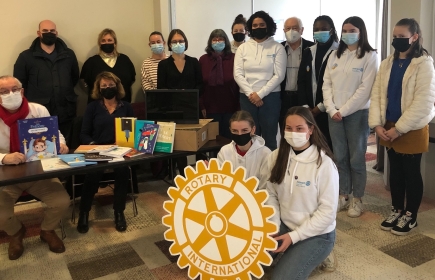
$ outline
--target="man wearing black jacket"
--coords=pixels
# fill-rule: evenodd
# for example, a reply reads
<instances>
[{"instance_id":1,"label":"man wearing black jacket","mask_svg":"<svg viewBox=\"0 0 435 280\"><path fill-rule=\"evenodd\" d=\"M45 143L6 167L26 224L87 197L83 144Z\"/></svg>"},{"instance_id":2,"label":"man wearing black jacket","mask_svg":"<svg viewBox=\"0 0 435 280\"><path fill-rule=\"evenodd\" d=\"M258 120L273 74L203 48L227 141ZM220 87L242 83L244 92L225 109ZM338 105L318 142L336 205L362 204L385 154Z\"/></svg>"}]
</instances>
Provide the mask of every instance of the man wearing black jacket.
<instances>
[{"instance_id":1,"label":"man wearing black jacket","mask_svg":"<svg viewBox=\"0 0 435 280\"><path fill-rule=\"evenodd\" d=\"M44 20L39 25L38 36L32 43L29 49L22 52L19 56L14 66L14 76L22 83L24 90L24 94L29 102L34 102L45 106L51 115L58 115L59 129L69 143L70 133L72 122L76 114L76 104L77 96L74 91L74 87L78 81L79 77L79 69L77 59L73 51L67 47L64 41L58 38L58 33L56 29L56 25L50 20Z\"/></svg>"},{"instance_id":2,"label":"man wearing black jacket","mask_svg":"<svg viewBox=\"0 0 435 280\"><path fill-rule=\"evenodd\" d=\"M287 40L281 43L285 48L288 57L287 62L286 77L281 84L281 104L280 125L280 129L283 130L284 117L288 109L298 105L297 81L300 62L304 50L315 43L307 40L306 40L301 37L303 33L304 29L302 22L299 18L291 17L286 20L284 24L284 30L286 39Z\"/></svg>"}]
</instances>

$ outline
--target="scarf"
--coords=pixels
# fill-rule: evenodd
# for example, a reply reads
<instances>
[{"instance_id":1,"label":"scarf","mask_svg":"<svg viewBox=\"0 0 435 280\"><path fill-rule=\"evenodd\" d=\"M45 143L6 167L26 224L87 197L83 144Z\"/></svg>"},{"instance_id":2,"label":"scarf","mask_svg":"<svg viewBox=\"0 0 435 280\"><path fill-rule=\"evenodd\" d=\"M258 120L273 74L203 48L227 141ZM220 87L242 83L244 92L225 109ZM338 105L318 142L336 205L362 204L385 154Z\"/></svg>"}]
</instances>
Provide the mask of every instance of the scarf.
<instances>
[{"instance_id":1,"label":"scarf","mask_svg":"<svg viewBox=\"0 0 435 280\"><path fill-rule=\"evenodd\" d=\"M17 121L24 119L28 116L29 112L29 105L27 99L24 97L21 105L17 112L11 113L1 106L0 107L0 117L3 121L10 129L10 145L9 152L11 153L20 151L20 146L18 129L18 125Z\"/></svg>"},{"instance_id":2,"label":"scarf","mask_svg":"<svg viewBox=\"0 0 435 280\"><path fill-rule=\"evenodd\" d=\"M209 85L211 86L222 85L224 84L223 73L222 58L224 54L222 53L212 52L212 59L216 61L215 65L212 68L210 72L209 81Z\"/></svg>"},{"instance_id":3,"label":"scarf","mask_svg":"<svg viewBox=\"0 0 435 280\"><path fill-rule=\"evenodd\" d=\"M111 68L113 68L115 65L117 60L117 56L112 54L110 55L105 54L104 52L100 52L100 56L107 65Z\"/></svg>"}]
</instances>

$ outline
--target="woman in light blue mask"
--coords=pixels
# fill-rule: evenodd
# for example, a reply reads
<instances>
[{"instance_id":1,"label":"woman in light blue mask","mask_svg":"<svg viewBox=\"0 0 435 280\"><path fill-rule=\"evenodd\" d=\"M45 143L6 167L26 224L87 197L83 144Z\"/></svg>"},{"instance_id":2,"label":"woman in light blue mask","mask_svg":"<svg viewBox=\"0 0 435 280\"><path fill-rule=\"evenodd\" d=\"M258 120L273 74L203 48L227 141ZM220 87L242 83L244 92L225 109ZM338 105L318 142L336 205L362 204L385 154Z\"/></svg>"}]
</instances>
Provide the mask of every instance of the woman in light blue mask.
<instances>
[{"instance_id":1,"label":"woman in light blue mask","mask_svg":"<svg viewBox=\"0 0 435 280\"><path fill-rule=\"evenodd\" d=\"M160 61L165 59L168 57L165 51L165 43L162 33L155 31L150 34L149 39L149 44L152 53L151 57L146 58L143 62L141 70L141 75L142 87L144 91L149 90L157 89L157 71L158 65Z\"/></svg>"},{"instance_id":2,"label":"woman in light blue mask","mask_svg":"<svg viewBox=\"0 0 435 280\"><path fill-rule=\"evenodd\" d=\"M321 131L324 135L331 150L332 150L332 144L329 132L328 117L323 101L323 91L322 93L323 78L328 59L331 53L338 48L338 38L334 23L328 15L323 15L316 18L313 25L313 37L316 43L315 45L310 47L304 51L302 57L298 74L298 83L299 105L309 108L315 119Z\"/></svg>"},{"instance_id":3,"label":"woman in light blue mask","mask_svg":"<svg viewBox=\"0 0 435 280\"><path fill-rule=\"evenodd\" d=\"M200 57L199 62L201 67L203 80L203 93L200 99L200 107L203 118L211 118L219 122L219 135L223 136L230 139L231 135L228 126L231 116L240 109L239 96L239 88L233 77L234 61L234 55L231 50L231 44L226 33L221 29L216 29L211 32L205 50L207 53Z\"/></svg>"},{"instance_id":4,"label":"woman in light blue mask","mask_svg":"<svg viewBox=\"0 0 435 280\"><path fill-rule=\"evenodd\" d=\"M178 29L173 29L170 33L167 40L168 48L172 53L172 55L158 64L157 77L157 89L198 89L201 97L202 91L202 75L198 59L197 58L186 55L185 52L188 48L188 39L182 30ZM181 176L184 176L184 169L187 165L187 157L181 157L176 160L179 172ZM176 174L170 174L170 176L174 176Z\"/></svg>"},{"instance_id":5,"label":"woman in light blue mask","mask_svg":"<svg viewBox=\"0 0 435 280\"><path fill-rule=\"evenodd\" d=\"M340 192L337 211L348 209L347 213L348 217L359 217L363 211L362 199L365 189L367 177L366 172L365 155L367 147L367 138L369 133L368 120L368 110L370 103L370 95L378 67L378 60L376 51L369 44L365 23L361 18L354 16L345 20L342 27L342 36L337 50L331 53L325 71L323 82L323 88L324 105L329 116L328 121L333 148L339 170ZM354 198L349 198L352 193Z\"/></svg>"}]
</instances>

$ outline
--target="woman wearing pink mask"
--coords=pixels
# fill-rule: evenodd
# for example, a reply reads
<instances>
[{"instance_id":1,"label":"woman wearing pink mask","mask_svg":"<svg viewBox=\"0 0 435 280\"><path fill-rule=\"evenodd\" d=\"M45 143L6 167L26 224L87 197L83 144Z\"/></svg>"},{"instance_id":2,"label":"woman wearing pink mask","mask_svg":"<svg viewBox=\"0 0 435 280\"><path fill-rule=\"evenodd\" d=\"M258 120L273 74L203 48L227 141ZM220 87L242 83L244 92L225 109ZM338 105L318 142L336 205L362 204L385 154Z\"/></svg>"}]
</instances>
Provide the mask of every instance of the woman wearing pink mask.
<instances>
[{"instance_id":1,"label":"woman wearing pink mask","mask_svg":"<svg viewBox=\"0 0 435 280\"><path fill-rule=\"evenodd\" d=\"M296 106L289 109L285 117L285 125L279 148L268 155L266 167L262 171L269 175L266 185L269 196L266 204L274 207L275 211L272 221L278 225L279 231L274 237L278 242L278 247L273 253L284 253L273 271L272 279L293 279L297 275L299 279L307 279L311 272L324 261L331 252L335 242L336 213L338 198L339 181L337 168L334 162L332 153L328 146L309 109L304 107Z\"/></svg>"}]
</instances>

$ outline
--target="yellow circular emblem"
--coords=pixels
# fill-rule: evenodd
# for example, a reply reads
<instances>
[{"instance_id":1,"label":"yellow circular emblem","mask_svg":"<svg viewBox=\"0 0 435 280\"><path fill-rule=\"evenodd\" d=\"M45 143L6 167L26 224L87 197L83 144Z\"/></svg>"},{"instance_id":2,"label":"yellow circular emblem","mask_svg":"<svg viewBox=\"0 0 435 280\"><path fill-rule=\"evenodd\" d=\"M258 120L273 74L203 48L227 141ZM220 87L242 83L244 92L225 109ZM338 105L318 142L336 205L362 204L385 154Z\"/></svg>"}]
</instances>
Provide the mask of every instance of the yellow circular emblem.
<instances>
[{"instance_id":1,"label":"yellow circular emblem","mask_svg":"<svg viewBox=\"0 0 435 280\"><path fill-rule=\"evenodd\" d=\"M181 269L189 266L188 275L192 279L200 275L202 279L212 279L216 280L231 279L252 279L251 275L260 278L264 273L261 264L268 265L272 264L272 259L266 250L276 249L276 242L269 236L277 231L277 226L268 220L274 213L274 208L264 205L268 195L265 190L256 190L258 183L257 178L253 177L245 179L245 170L242 166L233 172L232 164L226 160L220 169L217 159L211 159L208 166L202 161L198 161L196 165L196 171L190 167L185 168L186 179L178 175L175 179L176 187L170 187L167 192L172 200L164 202L164 208L169 214L163 217L162 222L169 228L165 233L166 240L173 241L169 251L173 255L180 255L177 263Z\"/></svg>"}]
</instances>

